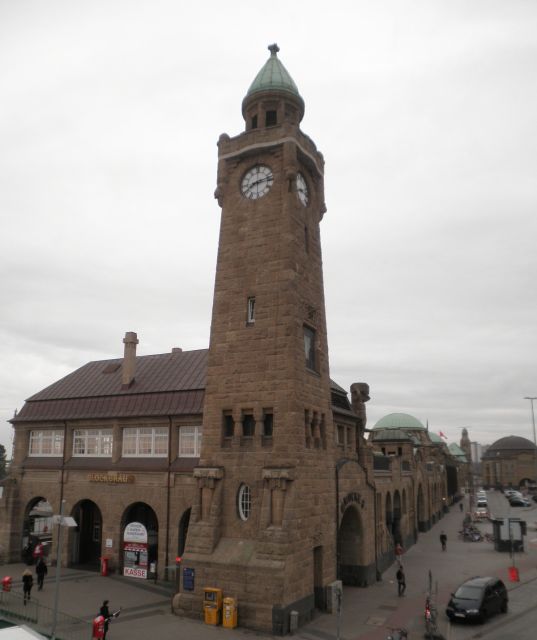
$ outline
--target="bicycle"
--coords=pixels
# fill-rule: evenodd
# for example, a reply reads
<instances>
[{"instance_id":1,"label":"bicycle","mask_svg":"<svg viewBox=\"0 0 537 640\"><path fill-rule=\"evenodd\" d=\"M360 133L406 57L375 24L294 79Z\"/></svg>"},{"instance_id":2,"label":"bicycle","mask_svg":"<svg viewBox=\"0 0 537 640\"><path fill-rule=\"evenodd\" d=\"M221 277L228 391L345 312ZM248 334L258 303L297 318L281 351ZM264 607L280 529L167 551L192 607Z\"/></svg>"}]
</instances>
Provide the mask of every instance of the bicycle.
<instances>
[{"instance_id":1,"label":"bicycle","mask_svg":"<svg viewBox=\"0 0 537 640\"><path fill-rule=\"evenodd\" d=\"M395 628L387 627L390 631L390 635L387 636L386 640L406 640L408 637L408 631L403 628Z\"/></svg>"}]
</instances>

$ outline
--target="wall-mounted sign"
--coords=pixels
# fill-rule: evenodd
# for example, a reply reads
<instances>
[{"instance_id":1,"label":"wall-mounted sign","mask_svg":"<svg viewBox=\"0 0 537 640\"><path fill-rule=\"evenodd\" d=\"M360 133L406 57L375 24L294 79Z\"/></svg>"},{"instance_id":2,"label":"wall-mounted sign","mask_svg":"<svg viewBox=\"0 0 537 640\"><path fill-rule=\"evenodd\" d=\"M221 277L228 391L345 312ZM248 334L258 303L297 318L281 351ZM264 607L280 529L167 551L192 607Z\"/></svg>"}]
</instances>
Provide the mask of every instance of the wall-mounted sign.
<instances>
[{"instance_id":1,"label":"wall-mounted sign","mask_svg":"<svg viewBox=\"0 0 537 640\"><path fill-rule=\"evenodd\" d=\"M141 523L137 522L133 522L128 524L125 528L123 540L124 567L123 572L124 576L146 579L148 566L148 547L147 543L148 537L146 527Z\"/></svg>"},{"instance_id":2,"label":"wall-mounted sign","mask_svg":"<svg viewBox=\"0 0 537 640\"><path fill-rule=\"evenodd\" d=\"M350 503L356 503L363 509L365 505L365 500L359 493L355 492L350 492L342 499L340 509L342 514Z\"/></svg>"},{"instance_id":3,"label":"wall-mounted sign","mask_svg":"<svg viewBox=\"0 0 537 640\"><path fill-rule=\"evenodd\" d=\"M195 569L191 568L186 568L186 566L183 570L183 589L189 591L194 591Z\"/></svg>"},{"instance_id":4,"label":"wall-mounted sign","mask_svg":"<svg viewBox=\"0 0 537 640\"><path fill-rule=\"evenodd\" d=\"M131 522L125 527L124 536L124 542L134 542L143 543L147 544L147 539L148 539L146 527L142 523L136 522Z\"/></svg>"},{"instance_id":5,"label":"wall-mounted sign","mask_svg":"<svg viewBox=\"0 0 537 640\"><path fill-rule=\"evenodd\" d=\"M135 482L135 476L133 475L117 473L118 474L96 473L92 473L88 475L89 482L113 484L130 484Z\"/></svg>"},{"instance_id":6,"label":"wall-mounted sign","mask_svg":"<svg viewBox=\"0 0 537 640\"><path fill-rule=\"evenodd\" d=\"M106 537L105 543L105 547L108 548L112 548L113 546L113 539L107 538Z\"/></svg>"}]
</instances>

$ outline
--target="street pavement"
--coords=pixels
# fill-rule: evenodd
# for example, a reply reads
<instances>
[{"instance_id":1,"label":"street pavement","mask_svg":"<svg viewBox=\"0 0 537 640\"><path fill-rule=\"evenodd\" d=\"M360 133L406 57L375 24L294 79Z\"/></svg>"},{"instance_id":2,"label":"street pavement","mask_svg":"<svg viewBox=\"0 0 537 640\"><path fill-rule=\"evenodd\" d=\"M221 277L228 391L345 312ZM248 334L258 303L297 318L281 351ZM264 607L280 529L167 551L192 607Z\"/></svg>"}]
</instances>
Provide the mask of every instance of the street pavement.
<instances>
[{"instance_id":1,"label":"street pavement","mask_svg":"<svg viewBox=\"0 0 537 640\"><path fill-rule=\"evenodd\" d=\"M403 554L402 561L406 575L407 589L404 597L398 597L395 576L396 564L384 572L382 580L366 588L345 587L340 622L340 640L384 640L389 634L389 628L404 627L409 630L409 639L422 638L425 631L423 617L429 570L438 589L436 598L440 631L447 640L464 640L476 637L488 637L496 631L504 630L537 601L537 506L529 508L510 509L511 514L526 520L528 524L524 553L516 554L515 562L520 574L520 583L509 582L508 569L512 563L509 554L494 551L493 544L486 542L464 542L457 537L462 524L462 515L457 506L451 508L449 513L427 533L420 534L418 543ZM264 634L240 628L233 630L208 626L201 621L179 618L171 612L172 587L166 583L155 583L116 576L103 577L96 573L70 569L61 569L59 609L65 613L91 621L97 614L103 599L109 599L111 611L122 606L122 614L110 626L108 640L145 640L152 637L159 640L186 638L193 640L228 640L272 637ZM449 595L461 582L474 575L494 575L503 579L510 592L510 613L495 616L482 625L449 625L444 611ZM294 635L301 640L336 640L338 623L336 615L321 614ZM39 593L34 586L33 596L44 606L53 607L55 569L51 568L47 577L44 590ZM489 492L489 508L494 515L508 515L510 507L501 493ZM14 589L21 591L21 578L25 564L0 566L0 578L10 574L14 579ZM443 529L448 536L447 550L442 553L439 536ZM481 524L482 531L493 531L489 522Z\"/></svg>"}]
</instances>

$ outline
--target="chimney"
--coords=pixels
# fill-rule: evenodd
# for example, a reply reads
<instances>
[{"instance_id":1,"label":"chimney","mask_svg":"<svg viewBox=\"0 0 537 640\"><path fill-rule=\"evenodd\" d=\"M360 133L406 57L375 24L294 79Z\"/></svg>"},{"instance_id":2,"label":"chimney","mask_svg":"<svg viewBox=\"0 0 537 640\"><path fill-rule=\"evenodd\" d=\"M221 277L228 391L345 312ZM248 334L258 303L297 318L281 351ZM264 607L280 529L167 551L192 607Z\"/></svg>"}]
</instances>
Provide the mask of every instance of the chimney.
<instances>
[{"instance_id":1,"label":"chimney","mask_svg":"<svg viewBox=\"0 0 537 640\"><path fill-rule=\"evenodd\" d=\"M178 347L173 347L172 350L172 354L178 353L182 353L182 348Z\"/></svg>"},{"instance_id":2,"label":"chimney","mask_svg":"<svg viewBox=\"0 0 537 640\"><path fill-rule=\"evenodd\" d=\"M122 388L125 389L129 387L134 381L135 377L136 359L136 346L138 343L137 334L134 332L126 332L123 342L125 346L124 349L124 355L122 371Z\"/></svg>"}]
</instances>

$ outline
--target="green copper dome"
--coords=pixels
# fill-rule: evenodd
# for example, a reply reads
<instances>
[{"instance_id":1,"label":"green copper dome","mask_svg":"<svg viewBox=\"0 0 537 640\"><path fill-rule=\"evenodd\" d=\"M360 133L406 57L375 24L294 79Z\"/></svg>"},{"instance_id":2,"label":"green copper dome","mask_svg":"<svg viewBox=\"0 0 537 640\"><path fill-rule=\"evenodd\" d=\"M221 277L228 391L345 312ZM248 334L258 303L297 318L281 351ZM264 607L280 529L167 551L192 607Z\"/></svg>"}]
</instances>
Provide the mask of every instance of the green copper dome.
<instances>
[{"instance_id":1,"label":"green copper dome","mask_svg":"<svg viewBox=\"0 0 537 640\"><path fill-rule=\"evenodd\" d=\"M385 416L378 421L373 428L374 430L379 429L403 429L426 430L426 427L416 418L408 414L402 413L392 413Z\"/></svg>"},{"instance_id":2,"label":"green copper dome","mask_svg":"<svg viewBox=\"0 0 537 640\"><path fill-rule=\"evenodd\" d=\"M275 44L268 47L271 53L270 57L254 79L247 92L247 98L255 93L263 91L286 91L300 98L297 86L286 69L276 55L280 48Z\"/></svg>"}]
</instances>

